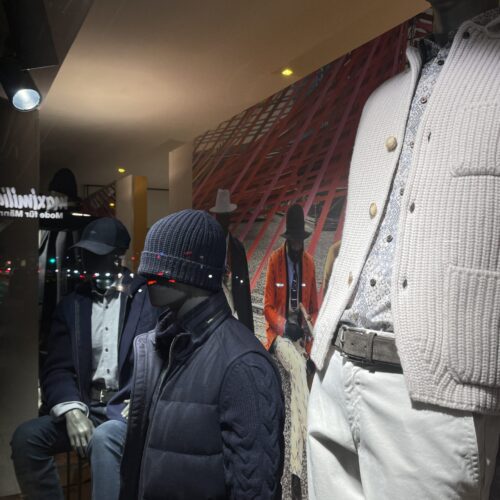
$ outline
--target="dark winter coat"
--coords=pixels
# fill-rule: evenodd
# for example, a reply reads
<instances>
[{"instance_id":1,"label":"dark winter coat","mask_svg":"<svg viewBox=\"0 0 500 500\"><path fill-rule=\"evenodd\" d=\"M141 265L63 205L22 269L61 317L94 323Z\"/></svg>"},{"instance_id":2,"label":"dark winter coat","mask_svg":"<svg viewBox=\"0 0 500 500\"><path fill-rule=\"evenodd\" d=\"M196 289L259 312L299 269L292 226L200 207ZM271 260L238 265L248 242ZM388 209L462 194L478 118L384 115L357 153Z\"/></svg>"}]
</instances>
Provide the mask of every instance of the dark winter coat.
<instances>
[{"instance_id":1,"label":"dark winter coat","mask_svg":"<svg viewBox=\"0 0 500 500\"><path fill-rule=\"evenodd\" d=\"M283 467L283 447L284 406L279 374L272 359L252 333L232 316L223 292L216 294L192 311L181 325L170 325L168 316L160 318L156 332L139 336L135 342L135 367L127 438L122 464L122 479L121 500L147 500L251 499L281 499L280 481Z\"/></svg>"}]
</instances>

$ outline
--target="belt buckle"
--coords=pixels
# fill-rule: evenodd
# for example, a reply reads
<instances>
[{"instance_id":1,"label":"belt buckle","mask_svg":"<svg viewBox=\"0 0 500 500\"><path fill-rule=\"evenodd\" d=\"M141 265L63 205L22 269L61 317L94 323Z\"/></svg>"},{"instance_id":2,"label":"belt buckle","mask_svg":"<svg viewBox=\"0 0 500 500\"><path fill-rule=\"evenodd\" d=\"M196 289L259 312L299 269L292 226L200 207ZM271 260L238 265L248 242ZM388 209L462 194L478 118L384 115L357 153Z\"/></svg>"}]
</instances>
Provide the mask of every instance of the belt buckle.
<instances>
[{"instance_id":1,"label":"belt buckle","mask_svg":"<svg viewBox=\"0 0 500 500\"><path fill-rule=\"evenodd\" d=\"M105 392L107 392L103 389L100 389L99 394L99 402L100 404L104 404Z\"/></svg>"},{"instance_id":2,"label":"belt buckle","mask_svg":"<svg viewBox=\"0 0 500 500\"><path fill-rule=\"evenodd\" d=\"M339 329L339 335L340 351L340 355L343 357L347 358L347 354L344 352L345 336L346 327L342 325Z\"/></svg>"}]
</instances>

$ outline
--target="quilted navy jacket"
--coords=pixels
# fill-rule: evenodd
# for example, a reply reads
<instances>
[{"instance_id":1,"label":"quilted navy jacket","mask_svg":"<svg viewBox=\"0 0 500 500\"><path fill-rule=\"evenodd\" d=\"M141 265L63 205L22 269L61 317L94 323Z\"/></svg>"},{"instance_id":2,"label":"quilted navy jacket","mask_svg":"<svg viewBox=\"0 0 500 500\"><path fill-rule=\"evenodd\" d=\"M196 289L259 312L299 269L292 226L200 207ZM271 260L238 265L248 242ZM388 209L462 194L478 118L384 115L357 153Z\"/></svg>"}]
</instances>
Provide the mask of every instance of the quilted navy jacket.
<instances>
[{"instance_id":1,"label":"quilted navy jacket","mask_svg":"<svg viewBox=\"0 0 500 500\"><path fill-rule=\"evenodd\" d=\"M41 377L41 384L44 401L48 409L62 402L81 401L89 406L90 398L92 367L92 335L91 326L92 302L90 285L84 282L76 290L65 297L58 304L53 319L48 344L48 355L43 367ZM120 330L118 358L119 372L119 391L107 405L107 415L109 419L122 420L121 411L124 406L123 401L129 398L133 364L133 342L135 337L154 328L158 317L158 310L151 305L146 287L145 279L139 276L133 276L127 271L122 282L125 291L121 293Z\"/></svg>"},{"instance_id":2,"label":"quilted navy jacket","mask_svg":"<svg viewBox=\"0 0 500 500\"><path fill-rule=\"evenodd\" d=\"M134 345L136 362L134 372L131 404L127 437L122 464L122 479L121 500L154 499L170 500L225 499L281 499L280 481L283 468L283 447L284 405L279 374L272 359L252 333L241 323L233 318L223 293L218 293L194 309L181 325L172 322L171 315L162 316L155 331L137 338Z\"/></svg>"}]
</instances>

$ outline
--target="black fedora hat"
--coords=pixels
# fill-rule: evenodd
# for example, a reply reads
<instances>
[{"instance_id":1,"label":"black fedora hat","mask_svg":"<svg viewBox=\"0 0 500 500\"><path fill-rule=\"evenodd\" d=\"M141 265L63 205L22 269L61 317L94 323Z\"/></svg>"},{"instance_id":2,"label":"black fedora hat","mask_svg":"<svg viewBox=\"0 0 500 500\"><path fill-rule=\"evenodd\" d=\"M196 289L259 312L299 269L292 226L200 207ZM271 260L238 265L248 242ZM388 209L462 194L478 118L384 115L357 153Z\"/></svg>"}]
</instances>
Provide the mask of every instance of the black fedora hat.
<instances>
[{"instance_id":1,"label":"black fedora hat","mask_svg":"<svg viewBox=\"0 0 500 500\"><path fill-rule=\"evenodd\" d=\"M286 232L282 234L283 238L294 240L305 240L312 234L305 230L305 226L304 213L302 207L297 204L293 204L289 209L286 216Z\"/></svg>"},{"instance_id":2,"label":"black fedora hat","mask_svg":"<svg viewBox=\"0 0 500 500\"><path fill-rule=\"evenodd\" d=\"M80 241L72 247L79 247L99 255L105 255L110 253L115 250L127 250L130 244L130 236L126 228L118 219L105 217L90 222L83 231Z\"/></svg>"}]
</instances>

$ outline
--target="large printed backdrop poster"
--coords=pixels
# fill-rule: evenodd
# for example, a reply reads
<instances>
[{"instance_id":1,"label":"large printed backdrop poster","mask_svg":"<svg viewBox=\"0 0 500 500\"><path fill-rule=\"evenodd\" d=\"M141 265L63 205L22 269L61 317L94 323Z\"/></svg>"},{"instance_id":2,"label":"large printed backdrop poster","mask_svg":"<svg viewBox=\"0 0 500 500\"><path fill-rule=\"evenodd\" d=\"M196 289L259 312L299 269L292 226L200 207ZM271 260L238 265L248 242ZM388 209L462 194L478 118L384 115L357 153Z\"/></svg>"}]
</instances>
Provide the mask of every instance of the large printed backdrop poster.
<instances>
[{"instance_id":1,"label":"large printed backdrop poster","mask_svg":"<svg viewBox=\"0 0 500 500\"><path fill-rule=\"evenodd\" d=\"M428 13L407 22L320 69L196 139L193 163L193 203L195 208L208 209L213 206L218 189L230 189L232 201L239 206L232 218L231 232L245 244L249 266L256 336L265 339L265 322L263 316L263 299L267 265L273 250L282 245L286 211L294 203L301 204L306 215L306 227L312 234L305 244L306 250L314 257L318 292L322 299L324 267L328 251L333 244L341 239L350 160L359 120L364 104L371 93L386 80L404 69L406 61L405 50L408 43L413 43L431 29L432 23ZM289 464L287 452L284 479L284 498L290 498L287 468ZM286 444L290 444L289 423L287 421ZM303 493L306 480L305 466L302 475ZM290 387L284 375L284 391Z\"/></svg>"}]
</instances>

